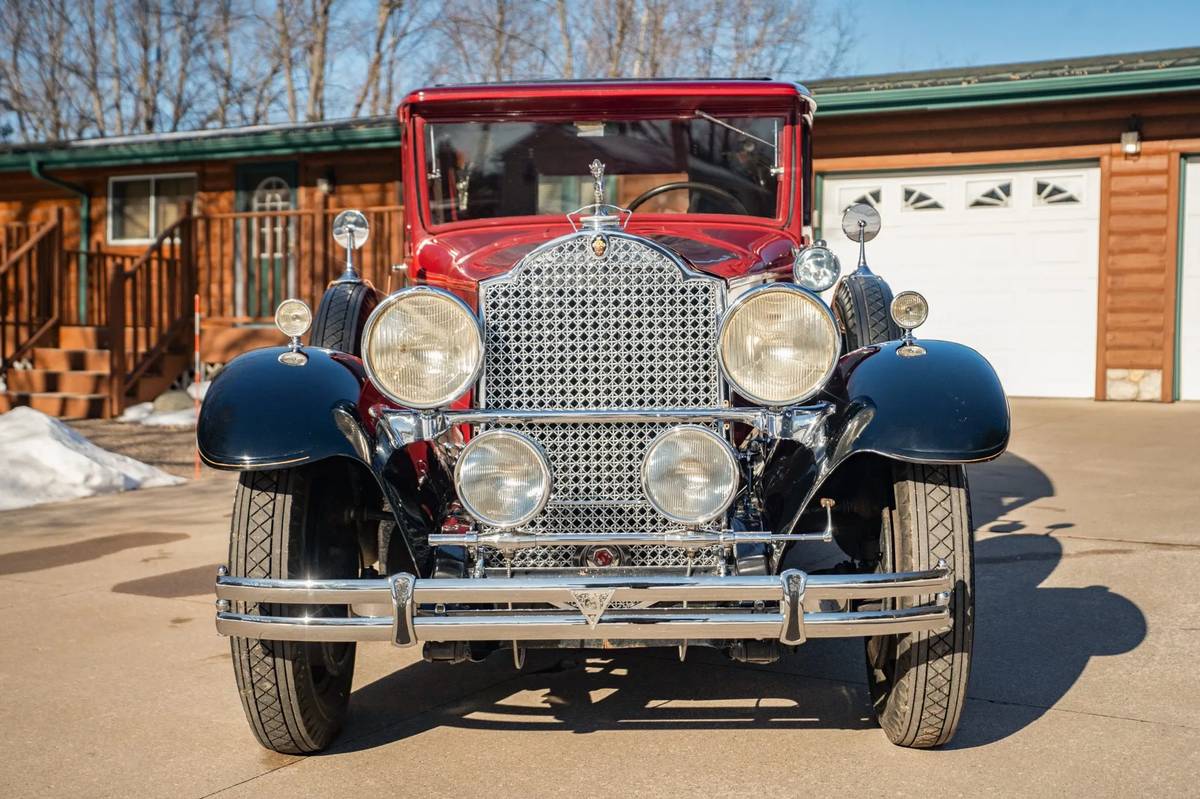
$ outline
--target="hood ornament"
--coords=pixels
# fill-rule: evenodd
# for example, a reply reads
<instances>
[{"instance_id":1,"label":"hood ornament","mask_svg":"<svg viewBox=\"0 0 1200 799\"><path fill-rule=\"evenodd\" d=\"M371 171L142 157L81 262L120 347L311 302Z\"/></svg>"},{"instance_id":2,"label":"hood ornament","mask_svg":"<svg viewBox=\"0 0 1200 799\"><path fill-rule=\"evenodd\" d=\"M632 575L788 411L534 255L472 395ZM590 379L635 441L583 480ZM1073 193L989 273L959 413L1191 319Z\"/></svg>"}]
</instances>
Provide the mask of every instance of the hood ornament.
<instances>
[{"instance_id":1,"label":"hood ornament","mask_svg":"<svg viewBox=\"0 0 1200 799\"><path fill-rule=\"evenodd\" d=\"M566 215L576 232L582 229L596 230L616 228L623 228L628 222L632 212L607 202L604 180L605 164L598 159L594 159L587 167L593 179L593 202ZM607 243L593 246L593 254L602 258L607 248Z\"/></svg>"},{"instance_id":2,"label":"hood ornament","mask_svg":"<svg viewBox=\"0 0 1200 799\"><path fill-rule=\"evenodd\" d=\"M606 205L605 198L605 191L603 181L605 166L600 160L594 159L589 165L589 169L594 181L594 203L597 207Z\"/></svg>"}]
</instances>

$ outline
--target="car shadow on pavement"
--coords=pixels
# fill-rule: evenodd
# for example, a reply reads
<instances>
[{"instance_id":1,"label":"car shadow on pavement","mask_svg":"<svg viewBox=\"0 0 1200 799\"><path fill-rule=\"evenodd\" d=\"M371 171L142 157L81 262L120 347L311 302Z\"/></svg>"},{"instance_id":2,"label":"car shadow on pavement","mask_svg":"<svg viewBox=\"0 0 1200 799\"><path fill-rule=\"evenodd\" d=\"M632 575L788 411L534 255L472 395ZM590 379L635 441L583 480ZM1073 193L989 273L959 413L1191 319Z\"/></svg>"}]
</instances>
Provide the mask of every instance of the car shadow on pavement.
<instances>
[{"instance_id":1,"label":"car shadow on pavement","mask_svg":"<svg viewBox=\"0 0 1200 799\"><path fill-rule=\"evenodd\" d=\"M524 671L514 671L508 652L499 652L482 664L451 665L416 663L355 690L345 736L330 752L373 748L443 726L530 732L563 729L582 734L599 730L704 729L862 729L876 726L866 686L862 646L856 639L815 640L771 667L735 664L716 651L694 648L680 664L673 649L570 652L531 651ZM970 748L999 741L1035 722L1069 692L1092 657L1117 655L1135 649L1146 636L1146 619L1134 603L1103 586L1043 587L1065 556L1056 532L1074 527L1068 520L1036 533L1004 515L1055 493L1048 475L1019 456L1007 454L994 465L971 470L973 506L979 537L975 548L977 607L973 669L966 709L951 748ZM1097 541L1083 544L1070 557L1119 555L1125 546Z\"/></svg>"},{"instance_id":2,"label":"car shadow on pavement","mask_svg":"<svg viewBox=\"0 0 1200 799\"><path fill-rule=\"evenodd\" d=\"M1037 531L1009 515L1020 508L1056 496L1052 479L1034 464L1010 451L994 462L970 468L973 520L976 530L976 603L975 642L968 704L950 748L974 747L1001 740L1034 723L1069 692L1092 657L1113 656L1132 651L1146 638L1146 617L1133 602L1101 585L1058 587L1045 585L1064 558L1063 542L1055 536L1075 527L1063 508L1064 519ZM1133 551L1129 545L1080 538L1067 558L1107 557Z\"/></svg>"},{"instance_id":3,"label":"car shadow on pavement","mask_svg":"<svg viewBox=\"0 0 1200 799\"><path fill-rule=\"evenodd\" d=\"M533 732L564 730L581 734L604 730L739 729L868 728L873 725L863 686L838 681L808 680L778 669L733 664L721 655L693 647L686 662L679 663L674 649L587 651L530 650L524 669L516 672L507 651L496 653L484 663L455 665L417 663L354 691L345 737L330 752L341 752L377 747L440 727ZM414 715L414 697L424 696L421 686L441 681L440 690L457 685L460 694ZM472 682L484 684L471 691Z\"/></svg>"}]
</instances>

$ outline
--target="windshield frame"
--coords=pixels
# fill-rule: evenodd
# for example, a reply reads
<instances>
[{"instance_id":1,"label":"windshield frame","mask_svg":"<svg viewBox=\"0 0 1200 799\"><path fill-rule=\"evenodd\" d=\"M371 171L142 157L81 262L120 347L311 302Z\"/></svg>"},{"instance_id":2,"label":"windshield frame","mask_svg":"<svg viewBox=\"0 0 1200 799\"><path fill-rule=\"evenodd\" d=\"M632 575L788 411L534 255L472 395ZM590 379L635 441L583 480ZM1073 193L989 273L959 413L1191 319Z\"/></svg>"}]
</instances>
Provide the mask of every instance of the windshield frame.
<instances>
[{"instance_id":1,"label":"windshield frame","mask_svg":"<svg viewBox=\"0 0 1200 799\"><path fill-rule=\"evenodd\" d=\"M652 120L691 121L697 118L693 113L649 113L643 110L623 113L580 112L567 114L561 112L525 113L510 116L486 115L444 115L432 116L413 114L411 118L411 155L408 165L412 171L420 225L430 233L486 227L555 224L570 225L564 213L489 217L439 223L433 223L430 208L430 189L428 177L428 124L528 122L550 122L555 123ZM680 224L718 223L789 228L796 217L800 177L797 173L799 116L796 112L780 109L750 113L740 110L738 117L762 117L779 119L782 123L779 133L779 161L782 171L778 176L777 209L774 217L720 213L654 213L635 211L632 218L633 223ZM703 110L720 119L726 118L720 112ZM586 164L580 163L581 176L586 175Z\"/></svg>"}]
</instances>

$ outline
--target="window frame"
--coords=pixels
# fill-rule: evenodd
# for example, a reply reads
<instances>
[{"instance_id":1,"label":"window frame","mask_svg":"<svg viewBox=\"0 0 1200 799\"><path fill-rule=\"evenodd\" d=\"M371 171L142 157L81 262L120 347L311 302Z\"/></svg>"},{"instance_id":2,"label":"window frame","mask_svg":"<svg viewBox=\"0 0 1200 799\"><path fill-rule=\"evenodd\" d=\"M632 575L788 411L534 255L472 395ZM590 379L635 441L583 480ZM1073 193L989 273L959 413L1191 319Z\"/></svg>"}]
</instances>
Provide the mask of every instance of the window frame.
<instances>
[{"instance_id":1,"label":"window frame","mask_svg":"<svg viewBox=\"0 0 1200 799\"><path fill-rule=\"evenodd\" d=\"M412 153L414 170L419 179L415 187L418 204L417 214L423 229L432 234L476 227L504 227L561 222L567 224L567 214L520 215L482 218L437 223L432 220L431 197L427 177L429 161L427 126L474 122L534 122L563 123L581 121L691 120L696 118L689 114L617 113L594 112L571 114L555 111L542 114L528 114L517 117L448 115L443 117L415 115ZM796 170L799 153L795 151L800 132L801 118L791 110L775 110L746 112L747 116L779 119L782 123L779 143L782 171L778 176L775 216L769 217L735 214L709 213L637 213L638 221L673 224L708 223L759 225L788 228L794 219L801 177Z\"/></svg>"},{"instance_id":2,"label":"window frame","mask_svg":"<svg viewBox=\"0 0 1200 799\"><path fill-rule=\"evenodd\" d=\"M106 239L108 244L121 246L148 245L156 241L161 232L157 230L157 204L158 200L157 181L162 180L185 178L192 178L196 183L192 197L199 191L197 172L174 172L172 173L156 173L129 175L109 176L107 188ZM115 210L114 196L113 192L114 184L136 182L149 180L151 185L150 198L150 227L152 234L149 238L136 237L132 238L114 238L113 234Z\"/></svg>"}]
</instances>

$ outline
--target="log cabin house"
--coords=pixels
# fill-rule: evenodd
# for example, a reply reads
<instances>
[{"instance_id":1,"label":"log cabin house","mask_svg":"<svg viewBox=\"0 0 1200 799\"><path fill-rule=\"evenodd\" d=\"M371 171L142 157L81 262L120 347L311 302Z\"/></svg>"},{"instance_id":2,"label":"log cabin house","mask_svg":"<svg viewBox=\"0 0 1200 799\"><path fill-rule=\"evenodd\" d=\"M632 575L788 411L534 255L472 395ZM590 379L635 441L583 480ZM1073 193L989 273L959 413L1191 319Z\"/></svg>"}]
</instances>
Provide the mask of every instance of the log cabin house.
<instances>
[{"instance_id":1,"label":"log cabin house","mask_svg":"<svg viewBox=\"0 0 1200 799\"><path fill-rule=\"evenodd\" d=\"M814 230L853 264L836 219L851 202L869 202L883 213L884 233L871 245L872 262L897 290L916 287L929 297L933 313L923 335L961 340L989 355L1012 395L1152 400L1200 399L1200 49L825 80L809 83L819 103L814 144ZM373 228L360 268L377 286L396 288L405 259L397 123L387 117L301 125L284 125L14 146L0 151L0 369L6 384L0 410L23 403L63 416L106 416L163 391L191 367L193 294L200 294L202 362L221 364L246 349L280 341L270 319L279 300L297 295L315 306L326 282L341 271L341 256L328 234L333 215L350 206L366 210Z\"/></svg>"}]
</instances>

